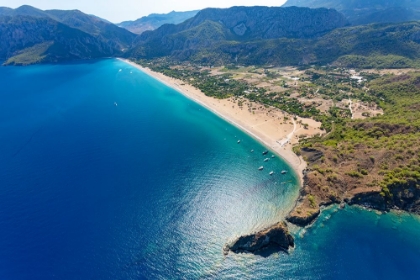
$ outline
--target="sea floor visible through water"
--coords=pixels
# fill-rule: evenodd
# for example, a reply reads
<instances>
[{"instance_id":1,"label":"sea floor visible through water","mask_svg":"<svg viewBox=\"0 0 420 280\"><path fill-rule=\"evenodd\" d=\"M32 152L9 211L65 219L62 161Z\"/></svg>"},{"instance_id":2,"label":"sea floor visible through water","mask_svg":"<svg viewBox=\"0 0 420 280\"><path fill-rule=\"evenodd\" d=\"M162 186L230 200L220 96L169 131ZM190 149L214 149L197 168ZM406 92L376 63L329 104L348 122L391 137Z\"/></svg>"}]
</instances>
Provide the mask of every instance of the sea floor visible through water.
<instances>
[{"instance_id":1,"label":"sea floor visible through water","mask_svg":"<svg viewBox=\"0 0 420 280\"><path fill-rule=\"evenodd\" d=\"M380 214L353 207L326 209L313 227L306 229L293 228L297 247L288 254L279 252L264 256L223 254L223 246L237 236L261 229L284 218L293 206L299 191L298 177L282 159L276 156L265 163L262 153L266 148L243 132L177 92L135 68L118 60L107 59L66 64L0 68L0 154L0 279L288 279L416 279L420 272L420 219L416 216L398 213ZM264 171L257 170L263 164ZM283 176L280 170L288 170Z\"/></svg>"}]
</instances>

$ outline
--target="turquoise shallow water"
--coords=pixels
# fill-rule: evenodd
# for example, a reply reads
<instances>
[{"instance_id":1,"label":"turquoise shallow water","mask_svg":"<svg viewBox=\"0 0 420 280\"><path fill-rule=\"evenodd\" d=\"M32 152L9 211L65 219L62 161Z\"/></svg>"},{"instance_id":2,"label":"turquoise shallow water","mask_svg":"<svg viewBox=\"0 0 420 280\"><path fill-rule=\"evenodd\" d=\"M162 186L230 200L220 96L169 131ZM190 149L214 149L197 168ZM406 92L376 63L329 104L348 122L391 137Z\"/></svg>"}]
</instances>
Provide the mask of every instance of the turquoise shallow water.
<instances>
[{"instance_id":1,"label":"turquoise shallow water","mask_svg":"<svg viewBox=\"0 0 420 280\"><path fill-rule=\"evenodd\" d=\"M297 248L288 255L282 253L269 256L235 255L223 256L222 249L225 243L239 235L261 229L283 218L291 208L298 194L297 177L284 161L276 157L265 164L261 152L266 149L253 139L205 109L136 69L118 60L109 59L71 64L0 68L0 189L0 279L219 279L223 278L260 279L350 279L366 277L370 279L415 279L420 271L415 264L420 264L419 219L411 216L381 215L353 208L326 211L320 221L304 233L296 228ZM279 175L282 169L290 170L287 175ZM264 172L256 169L261 165L265 166ZM277 171L274 176L267 175L272 170Z\"/></svg>"}]
</instances>

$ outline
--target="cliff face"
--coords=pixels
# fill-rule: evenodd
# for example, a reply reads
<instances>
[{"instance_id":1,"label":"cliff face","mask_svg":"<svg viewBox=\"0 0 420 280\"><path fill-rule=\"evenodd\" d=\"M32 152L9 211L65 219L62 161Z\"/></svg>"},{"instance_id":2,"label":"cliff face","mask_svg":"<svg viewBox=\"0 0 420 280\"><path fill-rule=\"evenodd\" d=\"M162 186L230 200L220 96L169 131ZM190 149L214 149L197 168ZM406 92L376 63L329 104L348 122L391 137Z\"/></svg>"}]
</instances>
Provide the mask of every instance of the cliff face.
<instances>
[{"instance_id":1,"label":"cliff face","mask_svg":"<svg viewBox=\"0 0 420 280\"><path fill-rule=\"evenodd\" d=\"M417 214L420 214L420 190L418 186L418 182L413 181L405 184L396 184L390 188L390 196L388 197L381 195L381 193L377 191L366 192L355 194L352 198L347 200L350 205L354 204L363 206L383 211L388 211L392 209L404 210L405 211Z\"/></svg>"},{"instance_id":2,"label":"cliff face","mask_svg":"<svg viewBox=\"0 0 420 280\"><path fill-rule=\"evenodd\" d=\"M316 37L334 29L345 26L347 22L343 15L334 10L328 9L313 9L290 7L292 8L260 7L234 7L227 9L206 9L201 11L193 18L184 24L187 29L196 26L208 20L219 23L225 28L230 30L238 39L247 40L283 38L311 38Z\"/></svg>"},{"instance_id":3,"label":"cliff face","mask_svg":"<svg viewBox=\"0 0 420 280\"><path fill-rule=\"evenodd\" d=\"M229 250L235 253L258 253L262 250L267 249L278 249L288 251L290 247L294 247L294 240L293 236L289 234L288 228L286 223L281 222L273 226L257 233L240 237L232 244L226 246L225 250L225 254L228 254Z\"/></svg>"},{"instance_id":4,"label":"cliff face","mask_svg":"<svg viewBox=\"0 0 420 280\"><path fill-rule=\"evenodd\" d=\"M382 189L379 185L381 178L381 167L386 165L392 170L394 164L402 164L393 162L396 155L401 156L392 152L383 150L373 154L365 152L370 148L363 146L358 146L353 154L346 156L337 156L340 152L335 150L333 154L329 148L320 146L316 149L310 148L303 148L301 152L308 162L308 169L304 177L304 182L299 198L295 207L287 217L287 221L303 227L312 223L320 215L320 207L335 204L341 204L358 205L382 211L403 210L411 213L420 214L420 181L413 178L399 181ZM358 174L353 171L358 169L368 171L369 175ZM400 134L417 133L405 130ZM409 155L411 159L415 161L415 157ZM338 165L339 169L330 168Z\"/></svg>"},{"instance_id":5,"label":"cliff face","mask_svg":"<svg viewBox=\"0 0 420 280\"><path fill-rule=\"evenodd\" d=\"M341 195L336 193L329 197L325 197L322 190L318 190L318 182L314 182L313 179L308 180L306 177L305 182L305 186L295 207L287 217L287 221L299 226L304 227L314 222L320 214L320 206L325 206L333 204L341 204L346 203L350 205L357 205L381 211L401 210L416 214L420 214L420 193L419 182L413 181L402 184L397 184L391 187L389 195L384 195L379 188L367 188L361 184L360 189L355 189L351 183L344 183L339 187ZM311 203L314 198L315 202Z\"/></svg>"}]
</instances>

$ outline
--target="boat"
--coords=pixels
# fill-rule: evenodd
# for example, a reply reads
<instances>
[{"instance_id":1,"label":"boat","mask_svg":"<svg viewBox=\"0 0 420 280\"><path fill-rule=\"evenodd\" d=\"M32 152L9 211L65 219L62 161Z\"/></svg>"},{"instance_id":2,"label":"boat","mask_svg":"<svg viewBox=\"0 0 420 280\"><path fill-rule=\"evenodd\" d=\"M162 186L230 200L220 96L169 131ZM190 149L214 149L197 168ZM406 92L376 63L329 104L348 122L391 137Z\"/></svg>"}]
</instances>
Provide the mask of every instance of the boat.
<instances>
[{"instance_id":1,"label":"boat","mask_svg":"<svg viewBox=\"0 0 420 280\"><path fill-rule=\"evenodd\" d=\"M288 172L284 170L283 171L282 169L281 174L286 174Z\"/></svg>"},{"instance_id":2,"label":"boat","mask_svg":"<svg viewBox=\"0 0 420 280\"><path fill-rule=\"evenodd\" d=\"M114 102L114 106L118 106L117 102Z\"/></svg>"},{"instance_id":3,"label":"boat","mask_svg":"<svg viewBox=\"0 0 420 280\"><path fill-rule=\"evenodd\" d=\"M239 140L237 141L238 145L241 141Z\"/></svg>"},{"instance_id":4,"label":"boat","mask_svg":"<svg viewBox=\"0 0 420 280\"><path fill-rule=\"evenodd\" d=\"M267 150L262 153L264 155L265 155L269 152Z\"/></svg>"},{"instance_id":5,"label":"boat","mask_svg":"<svg viewBox=\"0 0 420 280\"><path fill-rule=\"evenodd\" d=\"M274 173L274 171L272 171L268 174L271 175L275 174Z\"/></svg>"},{"instance_id":6,"label":"boat","mask_svg":"<svg viewBox=\"0 0 420 280\"><path fill-rule=\"evenodd\" d=\"M269 161L271 159L269 158L265 158L264 161L265 162Z\"/></svg>"},{"instance_id":7,"label":"boat","mask_svg":"<svg viewBox=\"0 0 420 280\"><path fill-rule=\"evenodd\" d=\"M251 153L255 152L253 151L255 150L251 150Z\"/></svg>"},{"instance_id":8,"label":"boat","mask_svg":"<svg viewBox=\"0 0 420 280\"><path fill-rule=\"evenodd\" d=\"M263 171L263 168L265 167L261 166L257 169L261 171L262 169Z\"/></svg>"},{"instance_id":9,"label":"boat","mask_svg":"<svg viewBox=\"0 0 420 280\"><path fill-rule=\"evenodd\" d=\"M273 155L270 157L274 158L276 156Z\"/></svg>"}]
</instances>

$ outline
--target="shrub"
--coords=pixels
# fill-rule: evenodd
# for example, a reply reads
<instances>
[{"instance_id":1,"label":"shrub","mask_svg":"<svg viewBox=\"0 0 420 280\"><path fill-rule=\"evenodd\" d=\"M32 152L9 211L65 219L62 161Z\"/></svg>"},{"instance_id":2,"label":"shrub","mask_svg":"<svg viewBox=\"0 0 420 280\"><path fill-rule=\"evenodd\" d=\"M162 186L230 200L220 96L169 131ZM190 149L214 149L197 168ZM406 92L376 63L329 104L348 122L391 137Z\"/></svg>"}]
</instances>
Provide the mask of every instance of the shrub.
<instances>
[{"instance_id":1,"label":"shrub","mask_svg":"<svg viewBox=\"0 0 420 280\"><path fill-rule=\"evenodd\" d=\"M368 175L368 171L365 169L361 169L360 172L362 175Z\"/></svg>"},{"instance_id":2,"label":"shrub","mask_svg":"<svg viewBox=\"0 0 420 280\"><path fill-rule=\"evenodd\" d=\"M351 172L347 172L346 175L348 175L354 178L362 178L363 176L362 174L357 171L349 171Z\"/></svg>"},{"instance_id":3,"label":"shrub","mask_svg":"<svg viewBox=\"0 0 420 280\"><path fill-rule=\"evenodd\" d=\"M316 207L316 203L315 198L313 195L309 195L308 198L309 202L311 207L314 208Z\"/></svg>"}]
</instances>

